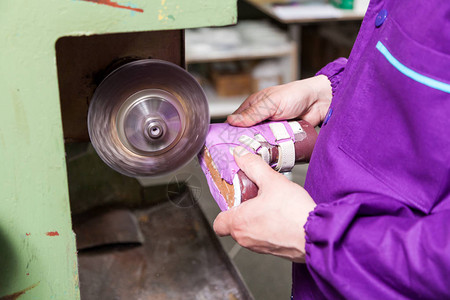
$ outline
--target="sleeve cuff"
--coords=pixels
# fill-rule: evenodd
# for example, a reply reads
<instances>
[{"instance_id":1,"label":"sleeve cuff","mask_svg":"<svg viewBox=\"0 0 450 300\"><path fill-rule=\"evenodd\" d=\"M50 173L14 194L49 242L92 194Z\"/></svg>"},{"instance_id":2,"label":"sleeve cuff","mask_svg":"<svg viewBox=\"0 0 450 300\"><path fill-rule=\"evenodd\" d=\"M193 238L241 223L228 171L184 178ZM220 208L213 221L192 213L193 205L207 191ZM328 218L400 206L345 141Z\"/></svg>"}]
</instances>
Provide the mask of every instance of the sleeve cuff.
<instances>
[{"instance_id":1,"label":"sleeve cuff","mask_svg":"<svg viewBox=\"0 0 450 300\"><path fill-rule=\"evenodd\" d=\"M317 210L320 209L319 206L328 205L326 204L319 204L311 211L310 212L307 218L307 220L304 226L305 238L305 255L307 259L310 255L310 253L312 241L310 237L311 232L310 231L310 224L314 222L314 220L318 218L317 214Z\"/></svg>"},{"instance_id":2,"label":"sleeve cuff","mask_svg":"<svg viewBox=\"0 0 450 300\"><path fill-rule=\"evenodd\" d=\"M347 63L347 59L342 57L341 57L330 63L323 68L318 72L317 71L316 76L320 75L324 75L328 77L328 78L331 83L332 91L332 95L334 96L341 80L342 74L345 69L345 67Z\"/></svg>"},{"instance_id":3,"label":"sleeve cuff","mask_svg":"<svg viewBox=\"0 0 450 300\"><path fill-rule=\"evenodd\" d=\"M315 248L319 248L326 247L326 245L333 244L333 241L339 240L343 233L342 231L351 223L358 210L358 205L355 205L344 200L340 200L328 203L322 203L317 205L314 210L310 212L304 227L305 237L305 250L306 260L308 260Z\"/></svg>"}]
</instances>

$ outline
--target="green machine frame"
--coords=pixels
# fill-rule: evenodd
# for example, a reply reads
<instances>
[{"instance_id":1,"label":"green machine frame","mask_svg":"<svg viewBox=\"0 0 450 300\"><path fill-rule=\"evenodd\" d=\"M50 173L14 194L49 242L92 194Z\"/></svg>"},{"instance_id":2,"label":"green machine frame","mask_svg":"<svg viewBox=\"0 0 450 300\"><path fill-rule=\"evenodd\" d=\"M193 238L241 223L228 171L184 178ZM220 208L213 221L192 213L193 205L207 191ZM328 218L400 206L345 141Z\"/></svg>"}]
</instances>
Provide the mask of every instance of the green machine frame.
<instances>
[{"instance_id":1,"label":"green machine frame","mask_svg":"<svg viewBox=\"0 0 450 300\"><path fill-rule=\"evenodd\" d=\"M61 37L99 35L103 34L171 30L197 27L229 25L236 22L236 0L134 0L130 1L94 0L1 0L0 5L0 87L1 94L0 107L0 299L79 299L76 245L71 223L59 89L57 63L55 45Z\"/></svg>"}]
</instances>

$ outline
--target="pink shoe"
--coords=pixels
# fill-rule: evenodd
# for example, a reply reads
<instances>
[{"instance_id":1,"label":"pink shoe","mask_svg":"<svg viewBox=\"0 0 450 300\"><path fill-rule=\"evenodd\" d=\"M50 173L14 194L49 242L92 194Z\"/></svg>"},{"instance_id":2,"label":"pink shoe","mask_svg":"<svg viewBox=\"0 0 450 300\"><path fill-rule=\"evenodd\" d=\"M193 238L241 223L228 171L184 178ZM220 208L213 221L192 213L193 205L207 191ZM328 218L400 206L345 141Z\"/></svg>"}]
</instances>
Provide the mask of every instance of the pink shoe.
<instances>
[{"instance_id":1,"label":"pink shoe","mask_svg":"<svg viewBox=\"0 0 450 300\"><path fill-rule=\"evenodd\" d=\"M289 172L296 163L309 161L317 136L314 127L305 121L276 121L264 122L251 127L235 127L226 123L212 124L208 133L203 151L198 155L201 167L206 176L211 193L222 211L226 210L256 196L258 192L258 188L243 172L237 165L234 159L233 150L236 146L242 146L251 152L259 155L278 172Z\"/></svg>"}]
</instances>

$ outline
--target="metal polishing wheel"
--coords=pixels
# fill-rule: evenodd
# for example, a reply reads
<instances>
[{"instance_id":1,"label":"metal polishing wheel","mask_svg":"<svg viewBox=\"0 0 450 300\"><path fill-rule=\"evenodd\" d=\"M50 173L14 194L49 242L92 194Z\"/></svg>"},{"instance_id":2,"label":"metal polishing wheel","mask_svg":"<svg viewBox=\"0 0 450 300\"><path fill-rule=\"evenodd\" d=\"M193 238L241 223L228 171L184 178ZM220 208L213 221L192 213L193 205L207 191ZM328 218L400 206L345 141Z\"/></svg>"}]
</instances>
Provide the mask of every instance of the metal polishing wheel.
<instances>
[{"instance_id":1,"label":"metal polishing wheel","mask_svg":"<svg viewBox=\"0 0 450 300\"><path fill-rule=\"evenodd\" d=\"M108 75L96 90L89 106L88 119L88 129L92 144L103 161L115 170L125 175L133 177L140 176L156 176L165 174L175 170L189 162L201 149L204 143L209 126L209 111L206 97L198 82L187 71L176 65L165 61L150 59L146 59L125 64Z\"/></svg>"}]
</instances>

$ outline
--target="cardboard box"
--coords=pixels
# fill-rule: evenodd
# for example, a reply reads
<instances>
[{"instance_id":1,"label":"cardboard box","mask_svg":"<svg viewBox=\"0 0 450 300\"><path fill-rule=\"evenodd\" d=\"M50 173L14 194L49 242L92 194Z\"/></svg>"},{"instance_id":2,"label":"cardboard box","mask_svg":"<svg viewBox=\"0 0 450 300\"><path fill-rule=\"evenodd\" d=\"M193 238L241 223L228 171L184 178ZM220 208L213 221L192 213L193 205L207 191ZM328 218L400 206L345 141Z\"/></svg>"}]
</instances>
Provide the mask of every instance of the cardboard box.
<instances>
[{"instance_id":1,"label":"cardboard box","mask_svg":"<svg viewBox=\"0 0 450 300\"><path fill-rule=\"evenodd\" d=\"M212 71L212 78L215 89L218 95L224 97L229 97L243 95L247 95L251 93L251 75L247 73L220 73L216 71Z\"/></svg>"}]
</instances>

